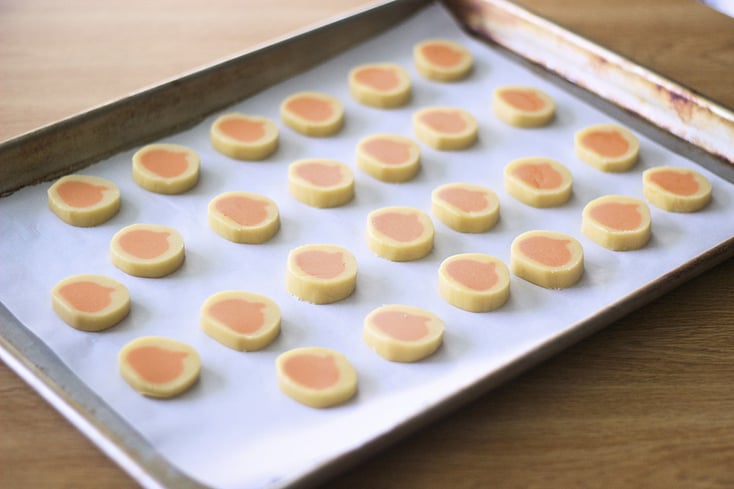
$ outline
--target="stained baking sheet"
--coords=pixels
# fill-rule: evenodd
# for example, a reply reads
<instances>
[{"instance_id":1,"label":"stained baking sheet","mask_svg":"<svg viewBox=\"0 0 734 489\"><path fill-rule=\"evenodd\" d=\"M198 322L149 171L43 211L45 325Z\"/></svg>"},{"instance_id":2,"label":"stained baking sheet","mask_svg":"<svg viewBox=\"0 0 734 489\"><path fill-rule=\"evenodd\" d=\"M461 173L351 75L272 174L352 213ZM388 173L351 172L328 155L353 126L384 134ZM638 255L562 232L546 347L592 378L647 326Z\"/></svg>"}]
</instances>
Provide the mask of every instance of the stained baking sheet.
<instances>
[{"instance_id":1,"label":"stained baking sheet","mask_svg":"<svg viewBox=\"0 0 734 489\"><path fill-rule=\"evenodd\" d=\"M692 263L732 253L734 186L641 135L641 160L631 172L605 175L579 161L573 154L573 132L592 123L613 122L611 118L538 75L464 34L441 5L431 5L400 25L299 76L289 79L227 109L277 118L279 102L297 90L321 90L342 99L347 112L347 126L334 138L310 139L281 126L281 146L275 155L259 163L236 162L213 151L207 136L214 115L193 128L161 140L190 146L202 155L201 183L181 196L154 195L136 186L130 176L130 150L82 170L114 181L121 189L124 204L118 216L96 228L73 228L59 221L46 207L46 183L27 188L0 200L0 299L14 317L62 362L66 369L129 429L161 460L194 481L219 488L286 487L302 481L446 405L464 399L467 392L491 385L513 365L522 365L615 318ZM513 276L510 301L500 310L483 314L464 312L444 303L437 291L437 267L443 259L458 252L485 252L508 262L510 243L521 231L548 228L575 236L584 246L586 272L578 285L562 291L545 290ZM455 180L484 184L499 193L501 220L492 231L476 235L459 234L436 222L435 250L417 262L395 263L378 258L367 249L364 234L367 212L386 205L408 205L430 212L430 193L437 185ZM697 168L713 182L714 199L703 212L675 215L652 207L653 239L643 250L623 253L606 251L580 234L581 209L590 199L610 193L641 197L641 171L658 164ZM411 116L419 107L448 104L466 109L480 121L479 142L461 152L438 152L423 146L423 167L417 178L403 185L378 182L354 167L354 148L361 137L381 131L411 136ZM125 343L141 335L164 335L187 342L199 351L204 365L200 382L188 393L170 401L150 400L132 391L117 373L116 354ZM277 388L273 361L280 352L299 346L324 346L339 350L353 362L359 374L359 393L349 404L326 410L313 410L288 399ZM283 312L283 334L261 352L239 353L223 347L198 329L199 307L210 294L227 289L244 289L270 296ZM446 321L445 344L431 357L415 365L385 362L361 342L362 319L371 309L387 303L405 303L430 310ZM102 273L123 282L130 290L134 306L130 316L112 330L87 334L68 327L50 310L49 291L60 279L75 273ZM360 270L355 294L340 303L318 306L296 300L284 290L285 262L289 250L304 243L334 243L352 250ZM167 224L182 232L188 254L182 270L160 280L126 276L108 261L109 238L122 227L137 222ZM230 190L256 191L272 198L279 204L283 226L274 239L264 245L238 245L222 239L207 227L206 206L215 195ZM501 170L511 159L535 155L549 156L566 164L574 175L574 193L570 202L559 208L538 210L518 203L503 191ZM316 209L301 204L288 195L286 173L291 161L311 157L335 158L355 168L356 200L338 209ZM360 106L349 97L346 81L349 70L359 63L393 61L406 67L414 82L414 98L405 108L382 110ZM504 126L489 110L492 89L507 84L529 84L545 90L558 105L556 120L546 128L527 130ZM448 85L423 80L412 67L412 45L437 33L467 46L475 56L476 68L468 80ZM161 482L138 473L137 478L150 487ZM106 441L125 450L126 436ZM150 461L132 457L144 473Z\"/></svg>"}]
</instances>

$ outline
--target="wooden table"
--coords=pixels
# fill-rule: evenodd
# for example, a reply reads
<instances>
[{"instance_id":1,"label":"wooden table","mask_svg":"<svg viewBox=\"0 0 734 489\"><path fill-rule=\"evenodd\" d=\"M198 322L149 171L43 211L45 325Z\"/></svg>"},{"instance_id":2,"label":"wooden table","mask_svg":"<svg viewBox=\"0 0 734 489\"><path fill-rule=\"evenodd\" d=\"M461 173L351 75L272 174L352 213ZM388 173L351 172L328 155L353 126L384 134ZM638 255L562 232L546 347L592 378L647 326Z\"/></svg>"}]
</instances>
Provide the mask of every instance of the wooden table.
<instances>
[{"instance_id":1,"label":"wooden table","mask_svg":"<svg viewBox=\"0 0 734 489\"><path fill-rule=\"evenodd\" d=\"M605 487L734 488L734 258L725 262L498 389L389 448L326 485L335 488ZM0 7L0 139L9 138L291 31L368 2L364 0L285 0L261 2L239 0L130 2L117 0L103 2L35 0L6 0ZM733 108L734 22L689 0L521 0L526 5ZM0 488L123 488L137 485L1 363L0 368Z\"/></svg>"}]
</instances>

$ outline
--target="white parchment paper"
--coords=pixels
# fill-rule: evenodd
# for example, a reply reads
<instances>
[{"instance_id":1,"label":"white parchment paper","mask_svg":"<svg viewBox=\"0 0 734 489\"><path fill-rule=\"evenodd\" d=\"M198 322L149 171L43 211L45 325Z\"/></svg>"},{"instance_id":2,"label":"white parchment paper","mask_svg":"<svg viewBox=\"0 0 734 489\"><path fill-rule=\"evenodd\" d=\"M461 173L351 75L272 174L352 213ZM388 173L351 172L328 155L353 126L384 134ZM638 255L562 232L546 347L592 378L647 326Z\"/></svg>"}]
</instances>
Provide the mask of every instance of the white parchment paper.
<instances>
[{"instance_id":1,"label":"white parchment paper","mask_svg":"<svg viewBox=\"0 0 734 489\"><path fill-rule=\"evenodd\" d=\"M734 186L641 136L641 160L630 173L605 175L575 158L572 133L586 125L613 120L463 34L441 6L431 6L384 34L312 70L229 108L278 120L278 106L285 97L300 90L319 90L340 98L345 105L347 125L337 136L321 139L306 138L281 125L281 146L275 155L262 162L238 162L211 149L207 134L214 116L194 128L161 141L188 145L202 155L201 183L184 195L166 196L147 192L131 181L131 150L85 169L83 173L110 179L121 188L123 203L119 215L96 228L76 228L63 223L47 209L46 192L51 183L37 185L0 200L0 300L86 383L177 467L203 483L222 488L281 487L314 470L330 459L360 446L568 330L591 315L734 235ZM498 311L478 315L453 308L437 292L437 269L442 259L459 252L487 252L509 263L510 243L519 233L534 229L556 230L576 237L585 248L585 275L575 287L561 291L546 290L512 276L510 301ZM440 184L455 181L473 182L493 188L501 199L501 218L494 230L476 236L457 233L436 220L435 251L417 262L392 263L369 252L363 235L368 211L393 204L417 207L430 214L430 191ZM580 234L581 210L589 200L610 193L642 198L641 172L658 164L697 168L713 182L713 202L695 214L671 214L652 207L653 239L643 250L612 253ZM419 107L448 104L466 109L480 121L480 140L470 150L440 153L422 145L423 168L413 181L402 184L382 183L355 169L353 152L360 138L380 131L412 136L410 117ZM134 392L118 374L117 353L124 344L141 335L163 335L189 343L198 350L204 363L200 382L183 396L166 401L148 399ZM348 404L324 411L304 407L279 392L273 364L278 353L300 346L324 346L344 352L359 372L359 394ZM264 351L245 353L229 350L204 334L198 327L200 305L209 295L225 289L243 289L267 295L279 304L283 315L282 335ZM403 303L428 309L446 321L445 343L436 354L418 364L400 364L384 361L361 342L362 319L370 310L387 303ZM318 306L298 301L284 290L286 256L293 247L308 243L334 243L352 250L359 263L357 292L339 303ZM49 291L61 278L80 273L105 274L127 285L133 298L132 312L122 323L104 333L86 333L69 328L51 311ZM121 228L134 222L173 225L185 238L187 258L180 271L161 279L132 278L111 265L108 255L110 238ZM207 227L207 204L216 194L234 190L255 191L273 198L281 208L282 229L269 243L245 246L226 241ZM574 175L574 192L570 202L560 208L534 209L514 200L503 190L502 169L512 159L534 155L551 157L564 163ZM350 204L334 209L313 209L294 200L287 192L287 167L293 160L312 157L335 158L354 167L357 197ZM401 109L381 110L360 106L348 96L347 74L355 65L368 62L397 62L409 70L415 87L412 102ZM506 84L535 85L557 101L557 117L550 126L536 130L507 127L490 112L491 90ZM475 58L475 70L467 80L445 85L420 78L412 63L412 45L431 36L452 39L469 47Z\"/></svg>"}]
</instances>

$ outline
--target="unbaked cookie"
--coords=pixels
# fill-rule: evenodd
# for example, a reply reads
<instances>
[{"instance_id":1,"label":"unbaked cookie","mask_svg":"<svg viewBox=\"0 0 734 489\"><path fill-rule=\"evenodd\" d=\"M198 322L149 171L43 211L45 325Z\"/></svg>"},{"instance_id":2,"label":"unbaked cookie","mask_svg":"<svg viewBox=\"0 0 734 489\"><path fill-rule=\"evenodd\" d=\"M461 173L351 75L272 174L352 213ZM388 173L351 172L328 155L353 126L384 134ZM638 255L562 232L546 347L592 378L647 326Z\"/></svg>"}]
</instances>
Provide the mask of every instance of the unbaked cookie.
<instances>
[{"instance_id":1,"label":"unbaked cookie","mask_svg":"<svg viewBox=\"0 0 734 489\"><path fill-rule=\"evenodd\" d=\"M589 202L585 207L582 214L582 233L605 248L617 251L636 250L646 245L651 235L651 218L648 206L640 200L630 197L618 195L608 195Z\"/></svg>"},{"instance_id":2,"label":"unbaked cookie","mask_svg":"<svg viewBox=\"0 0 734 489\"><path fill-rule=\"evenodd\" d=\"M429 107L416 112L413 117L413 128L416 135L422 142L437 150L459 150L467 148L474 144L478 135L478 124L473 115L466 111L455 107Z\"/></svg>"},{"instance_id":3,"label":"unbaked cookie","mask_svg":"<svg viewBox=\"0 0 734 489\"><path fill-rule=\"evenodd\" d=\"M391 63L376 63L362 65L355 68L349 73L349 87L352 97L362 104L379 108L392 108L404 105L408 102L411 96L412 87L408 73L399 65Z\"/></svg>"},{"instance_id":4,"label":"unbaked cookie","mask_svg":"<svg viewBox=\"0 0 734 489\"><path fill-rule=\"evenodd\" d=\"M496 89L493 93L492 108L496 116L504 122L515 127L528 128L538 127L546 125L552 120L555 114L555 102L549 95L536 88L524 86L506 86Z\"/></svg>"},{"instance_id":5,"label":"unbaked cookie","mask_svg":"<svg viewBox=\"0 0 734 489\"><path fill-rule=\"evenodd\" d=\"M326 408L341 404L352 398L356 394L358 382L357 372L349 361L343 354L330 349L318 347L305 347L287 351L278 356L276 360L276 368L278 384L281 390L291 398L305 405L316 408Z\"/></svg>"},{"instance_id":6,"label":"unbaked cookie","mask_svg":"<svg viewBox=\"0 0 734 489\"><path fill-rule=\"evenodd\" d=\"M594 167L605 172L624 172L634 166L638 159L640 146L639 141L635 135L625 128L614 124L599 124L582 129L575 134L574 143L576 155L582 160Z\"/></svg>"},{"instance_id":7,"label":"unbaked cookie","mask_svg":"<svg viewBox=\"0 0 734 489\"><path fill-rule=\"evenodd\" d=\"M95 226L105 222L117 214L121 204L120 192L117 186L108 180L97 177L81 175L68 175L57 180L48 190L48 207L63 221L74 226L85 227Z\"/></svg>"},{"instance_id":8,"label":"unbaked cookie","mask_svg":"<svg viewBox=\"0 0 734 489\"><path fill-rule=\"evenodd\" d=\"M416 68L421 75L431 80L443 82L449 82L463 79L469 74L473 66L473 58L471 53L462 45L452 41L441 39L434 39L421 42L414 46L413 55Z\"/></svg>"},{"instance_id":9,"label":"unbaked cookie","mask_svg":"<svg viewBox=\"0 0 734 489\"><path fill-rule=\"evenodd\" d=\"M326 159L306 159L296 161L289 166L288 175L288 186L290 194L301 202L310 206L320 208L328 208L340 206L352 200L354 196L354 177L351 168L339 161Z\"/></svg>"},{"instance_id":10,"label":"unbaked cookie","mask_svg":"<svg viewBox=\"0 0 734 489\"><path fill-rule=\"evenodd\" d=\"M424 213L418 209L407 207L385 207L368 213L366 237L368 246L377 256L393 261L408 261L420 259L427 255L433 249L434 229L431 219Z\"/></svg>"},{"instance_id":11,"label":"unbaked cookie","mask_svg":"<svg viewBox=\"0 0 734 489\"><path fill-rule=\"evenodd\" d=\"M510 268L515 275L539 286L551 289L567 288L575 284L582 276L584 269L583 249L580 243L574 238L565 234L549 231L529 231L518 236L512 243Z\"/></svg>"},{"instance_id":12,"label":"unbaked cookie","mask_svg":"<svg viewBox=\"0 0 734 489\"><path fill-rule=\"evenodd\" d=\"M139 224L133 224L122 229L113 236L110 247L110 255L113 264L124 272L134 276L155 278L167 275L177 270L183 262L185 257L184 242L182 236L173 228L161 225Z\"/></svg>"},{"instance_id":13,"label":"unbaked cookie","mask_svg":"<svg viewBox=\"0 0 734 489\"><path fill-rule=\"evenodd\" d=\"M122 284L106 276L86 274L82 274L65 278L54 286L51 292L53 310L68 324L73 327L85 331L99 331L107 329L117 324L129 314L131 304L129 290Z\"/></svg>"},{"instance_id":14,"label":"unbaked cookie","mask_svg":"<svg viewBox=\"0 0 734 489\"><path fill-rule=\"evenodd\" d=\"M169 338L154 336L148 336L135 339L124 346L118 354L118 362L121 375L133 389L147 396L159 398L168 398L173 397L187 390L198 380L201 368L201 360L196 350L184 343Z\"/></svg>"},{"instance_id":15,"label":"unbaked cookie","mask_svg":"<svg viewBox=\"0 0 734 489\"><path fill-rule=\"evenodd\" d=\"M406 305L386 305L373 310L364 318L363 341L379 355L387 360L397 362L415 362L421 360L434 353L442 343L444 330L444 323L438 316L426 310Z\"/></svg>"},{"instance_id":16,"label":"unbaked cookie","mask_svg":"<svg viewBox=\"0 0 734 489\"><path fill-rule=\"evenodd\" d=\"M261 160L269 156L277 149L279 140L279 133L277 125L271 120L264 117L239 113L229 113L218 117L213 123L210 130L210 140L213 147L221 153L234 159L252 161Z\"/></svg>"},{"instance_id":17,"label":"unbaked cookie","mask_svg":"<svg viewBox=\"0 0 734 489\"><path fill-rule=\"evenodd\" d=\"M280 113L283 123L298 132L307 136L322 137L333 135L342 128L344 121L344 109L342 103L337 99L329 95L317 92L299 92L285 99L280 108Z\"/></svg>"},{"instance_id":18,"label":"unbaked cookie","mask_svg":"<svg viewBox=\"0 0 734 489\"><path fill-rule=\"evenodd\" d=\"M480 233L490 230L498 222L500 208L499 201L495 193L488 188L477 185L465 183L450 183L439 186L432 191L432 212L435 217L448 226L456 231L470 233Z\"/></svg>"},{"instance_id":19,"label":"unbaked cookie","mask_svg":"<svg viewBox=\"0 0 734 489\"><path fill-rule=\"evenodd\" d=\"M164 194L178 194L186 191L193 187L199 180L200 166L200 159L198 153L187 147L175 144L152 144L143 147L132 156L132 173L134 181L143 188L152 192Z\"/></svg>"},{"instance_id":20,"label":"unbaked cookie","mask_svg":"<svg viewBox=\"0 0 734 489\"><path fill-rule=\"evenodd\" d=\"M301 300L317 304L325 304L338 301L351 295L356 285L357 271L357 262L351 252L339 246L327 244L312 244L301 246L292 250L288 255L286 279L286 287L289 292Z\"/></svg>"},{"instance_id":21,"label":"unbaked cookie","mask_svg":"<svg viewBox=\"0 0 734 489\"><path fill-rule=\"evenodd\" d=\"M376 134L364 138L359 142L356 151L356 161L359 168L378 180L394 183L411 180L419 171L421 158L420 147L410 138L392 134Z\"/></svg>"},{"instance_id":22,"label":"unbaked cookie","mask_svg":"<svg viewBox=\"0 0 734 489\"><path fill-rule=\"evenodd\" d=\"M268 297L250 292L231 290L217 293L209 297L202 306L200 324L202 330L217 341L230 348L241 351L253 351L263 349L272 342L280 332L281 318L280 308Z\"/></svg>"},{"instance_id":23,"label":"unbaked cookie","mask_svg":"<svg viewBox=\"0 0 734 489\"><path fill-rule=\"evenodd\" d=\"M568 169L560 163L549 158L539 157L527 157L512 161L504 168L504 182L505 188L509 194L518 200L528 205L538 208L554 207L566 203L571 196L573 183L572 175Z\"/></svg>"},{"instance_id":24,"label":"unbaked cookie","mask_svg":"<svg viewBox=\"0 0 734 489\"><path fill-rule=\"evenodd\" d=\"M708 179L695 170L665 166L660 166L643 171L643 193L646 199L657 207L667 211L676 212L695 212L706 206L711 201L712 187Z\"/></svg>"},{"instance_id":25,"label":"unbaked cookie","mask_svg":"<svg viewBox=\"0 0 734 489\"><path fill-rule=\"evenodd\" d=\"M448 303L458 308L472 312L485 312L494 310L504 305L510 294L510 277L508 269L501 260L490 255L479 253L464 253L451 256L443 261L438 272L440 294Z\"/></svg>"},{"instance_id":26,"label":"unbaked cookie","mask_svg":"<svg viewBox=\"0 0 734 489\"><path fill-rule=\"evenodd\" d=\"M259 194L247 192L226 192L212 199L208 206L208 218L209 226L218 234L228 240L238 243L258 244L266 242L276 234L280 227L279 211L276 203L267 197Z\"/></svg>"}]
</instances>

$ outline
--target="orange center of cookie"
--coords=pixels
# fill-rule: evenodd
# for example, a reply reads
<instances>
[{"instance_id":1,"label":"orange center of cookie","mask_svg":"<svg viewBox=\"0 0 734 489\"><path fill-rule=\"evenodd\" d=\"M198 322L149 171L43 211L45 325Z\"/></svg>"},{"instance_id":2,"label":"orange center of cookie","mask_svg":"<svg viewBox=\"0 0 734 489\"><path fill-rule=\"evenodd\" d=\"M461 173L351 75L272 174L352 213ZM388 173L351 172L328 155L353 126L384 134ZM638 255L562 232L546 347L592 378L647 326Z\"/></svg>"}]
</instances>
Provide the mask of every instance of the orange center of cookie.
<instances>
[{"instance_id":1,"label":"orange center of cookie","mask_svg":"<svg viewBox=\"0 0 734 489\"><path fill-rule=\"evenodd\" d=\"M557 267L565 265L570 261L572 256L567 245L570 241L563 239L559 239L542 236L532 236L522 240L519 244L519 248L522 253L528 257L548 267Z\"/></svg>"},{"instance_id":2,"label":"orange center of cookie","mask_svg":"<svg viewBox=\"0 0 734 489\"><path fill-rule=\"evenodd\" d=\"M498 277L495 270L496 264L467 259L458 259L448 263L446 269L449 275L461 284L473 290L480 291L485 291L490 289L496 285L498 281Z\"/></svg>"},{"instance_id":3,"label":"orange center of cookie","mask_svg":"<svg viewBox=\"0 0 734 489\"><path fill-rule=\"evenodd\" d=\"M265 137L265 122L261 121L257 121L241 118L229 118L231 119L226 119L219 123L218 128L226 135L234 139L245 142L253 142Z\"/></svg>"},{"instance_id":4,"label":"orange center of cookie","mask_svg":"<svg viewBox=\"0 0 734 489\"><path fill-rule=\"evenodd\" d=\"M527 112L535 112L543 109L546 105L545 101L535 92L530 90L508 89L500 92L500 97L508 104L520 110Z\"/></svg>"},{"instance_id":5,"label":"orange center of cookie","mask_svg":"<svg viewBox=\"0 0 734 489\"><path fill-rule=\"evenodd\" d=\"M155 258L165 253L169 248L168 238L169 232L159 232L147 230L133 230L123 234L119 239L119 246L127 253L140 259L150 259Z\"/></svg>"},{"instance_id":6,"label":"orange center of cookie","mask_svg":"<svg viewBox=\"0 0 734 489\"><path fill-rule=\"evenodd\" d=\"M699 185L692 173L688 172L681 172L669 170L660 170L651 174L650 178L653 182L669 192L679 195L688 196L695 194L699 189Z\"/></svg>"},{"instance_id":7,"label":"orange center of cookie","mask_svg":"<svg viewBox=\"0 0 734 489\"><path fill-rule=\"evenodd\" d=\"M424 113L420 117L421 121L435 131L450 134L462 133L467 127L467 123L461 115L460 113L453 111L432 111Z\"/></svg>"},{"instance_id":8,"label":"orange center of cookie","mask_svg":"<svg viewBox=\"0 0 734 489\"><path fill-rule=\"evenodd\" d=\"M372 218L372 225L381 233L392 239L402 242L410 242L415 240L422 236L424 232L424 227L417 215L413 214L394 213L384 213L377 215Z\"/></svg>"},{"instance_id":9,"label":"orange center of cookie","mask_svg":"<svg viewBox=\"0 0 734 489\"><path fill-rule=\"evenodd\" d=\"M560 186L563 182L563 178L561 174L548 163L543 162L539 163L531 163L523 164L514 169L513 174L515 176L530 186L540 190L554 189Z\"/></svg>"},{"instance_id":10,"label":"orange center of cookie","mask_svg":"<svg viewBox=\"0 0 734 489\"><path fill-rule=\"evenodd\" d=\"M429 333L429 329L427 325L429 318L400 311L381 311L372 317L373 324L381 331L395 339L402 341L417 341L423 338Z\"/></svg>"},{"instance_id":11,"label":"orange center of cookie","mask_svg":"<svg viewBox=\"0 0 734 489\"><path fill-rule=\"evenodd\" d=\"M328 101L312 97L299 97L289 101L286 105L287 109L304 119L319 122L327 121L334 113L332 106Z\"/></svg>"},{"instance_id":12,"label":"orange center of cookie","mask_svg":"<svg viewBox=\"0 0 734 489\"><path fill-rule=\"evenodd\" d=\"M342 180L341 170L338 166L322 163L311 163L299 165L296 169L296 174L301 178L316 186L325 187L331 187L339 184Z\"/></svg>"},{"instance_id":13,"label":"orange center of cookie","mask_svg":"<svg viewBox=\"0 0 734 489\"><path fill-rule=\"evenodd\" d=\"M642 224L642 216L639 211L637 204L629 203L608 202L594 206L590 211L591 217L602 224L610 228L621 231L628 231L636 229Z\"/></svg>"},{"instance_id":14,"label":"orange center of cookie","mask_svg":"<svg viewBox=\"0 0 734 489\"><path fill-rule=\"evenodd\" d=\"M364 150L370 155L385 164L394 165L398 165L407 161L410 157L410 146L405 143L392 140L385 138L376 138L368 141L363 145Z\"/></svg>"},{"instance_id":15,"label":"orange center of cookie","mask_svg":"<svg viewBox=\"0 0 734 489\"><path fill-rule=\"evenodd\" d=\"M618 157L623 155L628 151L630 146L628 141L618 131L612 130L600 130L586 133L582 139L583 144L588 148L600 155L606 157Z\"/></svg>"},{"instance_id":16,"label":"orange center of cookie","mask_svg":"<svg viewBox=\"0 0 734 489\"><path fill-rule=\"evenodd\" d=\"M452 205L465 212L478 212L484 210L488 204L488 200L486 194L481 191L455 187L442 189L439 193L440 198Z\"/></svg>"},{"instance_id":17,"label":"orange center of cookie","mask_svg":"<svg viewBox=\"0 0 734 489\"><path fill-rule=\"evenodd\" d=\"M306 273L317 278L328 279L335 278L345 271L345 265L342 253L338 252L331 252L316 250L302 251L296 256L295 260L298 267Z\"/></svg>"},{"instance_id":18,"label":"orange center of cookie","mask_svg":"<svg viewBox=\"0 0 734 489\"><path fill-rule=\"evenodd\" d=\"M74 181L66 181L57 187L57 193L66 204L73 207L83 208L92 206L100 202L103 198L103 193L108 187L95 185L86 182Z\"/></svg>"},{"instance_id":19,"label":"orange center of cookie","mask_svg":"<svg viewBox=\"0 0 734 489\"><path fill-rule=\"evenodd\" d=\"M238 333L251 334L259 330L264 325L264 316L263 312L265 304L258 302L252 302L242 299L226 299L213 303L209 309L209 314L217 320Z\"/></svg>"},{"instance_id":20,"label":"orange center of cookie","mask_svg":"<svg viewBox=\"0 0 734 489\"><path fill-rule=\"evenodd\" d=\"M262 223L266 218L268 214L267 209L269 203L243 196L229 196L217 200L214 207L223 215L242 226L253 226Z\"/></svg>"},{"instance_id":21,"label":"orange center of cookie","mask_svg":"<svg viewBox=\"0 0 734 489\"><path fill-rule=\"evenodd\" d=\"M447 68L454 66L460 63L463 56L462 52L456 50L448 46L441 44L426 44L421 49L422 54L432 63L439 66Z\"/></svg>"},{"instance_id":22,"label":"orange center of cookie","mask_svg":"<svg viewBox=\"0 0 734 489\"><path fill-rule=\"evenodd\" d=\"M141 164L149 171L163 178L171 178L176 177L185 172L188 167L187 153L183 152L171 151L164 149L153 149L143 153L140 157Z\"/></svg>"},{"instance_id":23,"label":"orange center of cookie","mask_svg":"<svg viewBox=\"0 0 734 489\"><path fill-rule=\"evenodd\" d=\"M81 281L79 282L73 282L65 285L59 289L59 294L70 304L77 310L88 313L96 313L108 307L111 303L111 295L115 288L106 287L91 281Z\"/></svg>"},{"instance_id":24,"label":"orange center of cookie","mask_svg":"<svg viewBox=\"0 0 734 489\"><path fill-rule=\"evenodd\" d=\"M182 374L184 369L184 360L188 355L186 352L170 350L156 346L142 346L132 350L127 354L126 359L131 366L141 377L147 381L155 383L166 383L174 380Z\"/></svg>"},{"instance_id":25,"label":"orange center of cookie","mask_svg":"<svg viewBox=\"0 0 734 489\"><path fill-rule=\"evenodd\" d=\"M296 382L304 386L312 389L321 390L328 388L335 384L339 379L339 371L335 359L331 356L322 356L311 354L302 354L289 357L283 364L284 372L292 379Z\"/></svg>"},{"instance_id":26,"label":"orange center of cookie","mask_svg":"<svg viewBox=\"0 0 734 489\"><path fill-rule=\"evenodd\" d=\"M358 82L379 91L388 91L396 89L400 83L400 79L394 69L381 67L366 67L356 72L355 77Z\"/></svg>"}]
</instances>

